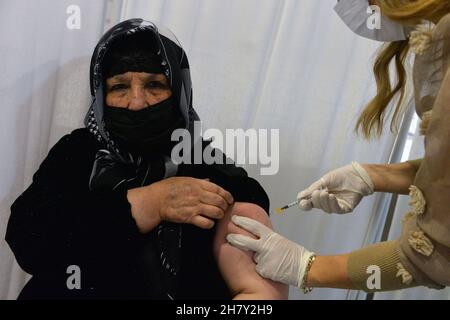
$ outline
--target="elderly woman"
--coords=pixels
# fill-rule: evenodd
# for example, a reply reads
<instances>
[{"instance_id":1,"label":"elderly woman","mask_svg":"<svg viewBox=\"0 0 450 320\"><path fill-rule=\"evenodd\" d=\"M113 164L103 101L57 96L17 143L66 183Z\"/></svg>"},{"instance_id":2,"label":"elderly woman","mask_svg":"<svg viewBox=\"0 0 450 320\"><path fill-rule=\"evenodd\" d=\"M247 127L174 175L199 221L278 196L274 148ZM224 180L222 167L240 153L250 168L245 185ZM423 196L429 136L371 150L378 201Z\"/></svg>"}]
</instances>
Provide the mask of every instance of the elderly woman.
<instances>
[{"instance_id":1,"label":"elderly woman","mask_svg":"<svg viewBox=\"0 0 450 320\"><path fill-rule=\"evenodd\" d=\"M169 31L161 31L152 23L136 18L119 24L105 34L95 49L91 65L91 90L93 102L86 118L86 128L77 130L62 138L52 149L34 176L32 185L13 203L6 238L22 268L33 276L22 292L20 299L62 298L67 299L128 298L170 299L287 298L287 287L262 278L256 272L251 256L227 245L224 234L233 230L229 222L232 214L248 216L270 226L267 214L269 203L266 193L256 181L248 177L244 170L228 164L174 164L169 157L174 144L171 140L172 131L186 128L186 134L192 134L194 121L199 119L192 106L192 94L188 61L185 53ZM77 266L81 272L81 286L74 288L67 285L71 266ZM192 149L197 143L206 149L209 144L201 139L192 139Z\"/></svg>"}]
</instances>

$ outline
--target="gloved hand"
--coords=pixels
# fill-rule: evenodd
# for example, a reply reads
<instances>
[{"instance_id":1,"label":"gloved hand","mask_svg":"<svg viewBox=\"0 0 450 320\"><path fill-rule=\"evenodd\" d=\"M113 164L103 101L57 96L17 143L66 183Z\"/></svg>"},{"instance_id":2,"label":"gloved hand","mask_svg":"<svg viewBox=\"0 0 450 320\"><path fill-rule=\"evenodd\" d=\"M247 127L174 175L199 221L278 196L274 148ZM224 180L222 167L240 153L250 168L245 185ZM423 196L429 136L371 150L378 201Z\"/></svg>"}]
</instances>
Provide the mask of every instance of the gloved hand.
<instances>
[{"instance_id":1,"label":"gloved hand","mask_svg":"<svg viewBox=\"0 0 450 320\"><path fill-rule=\"evenodd\" d=\"M243 250L255 252L254 259L256 263L256 271L263 277L278 282L299 287L302 285L304 275L309 259L313 253L305 249L304 247L289 240L276 233L269 228L257 221L244 217L234 215L231 220L238 226L256 235L260 239L253 239L247 236L235 234L228 234L227 241L232 245Z\"/></svg>"},{"instance_id":2,"label":"gloved hand","mask_svg":"<svg viewBox=\"0 0 450 320\"><path fill-rule=\"evenodd\" d=\"M356 161L351 164L330 172L314 183L308 188L298 194L297 199L299 202L299 207L303 210L308 211L313 208L317 208L329 213L337 213L342 214L351 212L357 206L364 196L373 194L374 190L374 185L367 171Z\"/></svg>"}]
</instances>

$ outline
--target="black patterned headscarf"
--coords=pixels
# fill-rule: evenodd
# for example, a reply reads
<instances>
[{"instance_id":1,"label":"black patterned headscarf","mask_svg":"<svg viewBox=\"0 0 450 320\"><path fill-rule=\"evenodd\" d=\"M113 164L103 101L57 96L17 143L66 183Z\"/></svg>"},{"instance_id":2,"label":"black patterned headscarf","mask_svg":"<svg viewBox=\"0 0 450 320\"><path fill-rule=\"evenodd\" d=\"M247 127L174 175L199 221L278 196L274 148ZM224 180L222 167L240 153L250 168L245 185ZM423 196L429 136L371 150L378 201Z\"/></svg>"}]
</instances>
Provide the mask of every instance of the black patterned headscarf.
<instances>
[{"instance_id":1,"label":"black patterned headscarf","mask_svg":"<svg viewBox=\"0 0 450 320\"><path fill-rule=\"evenodd\" d=\"M119 24L112 28L101 38L94 52L91 62L90 86L91 86L92 103L84 123L89 130L106 148L101 151L109 153L123 163L138 162L128 150L119 149L117 145L111 138L105 127L104 119L105 97L105 88L103 70L104 59L113 43L137 33L147 33L150 41L159 47L155 50L160 58L163 71L169 82L174 98L184 118L187 129L193 138L194 122L200 120L192 105L192 86L188 60L186 54L174 35L169 30L157 27L154 23L140 19L130 19ZM177 167L171 160L166 158L164 162L165 171L164 178L174 176L177 171ZM100 189L104 187L98 178L94 174L90 185L92 189ZM199 142L192 140L192 144Z\"/></svg>"},{"instance_id":2,"label":"black patterned headscarf","mask_svg":"<svg viewBox=\"0 0 450 320\"><path fill-rule=\"evenodd\" d=\"M101 39L95 49L91 63L90 82L92 99L92 103L85 120L85 125L98 141L102 143L104 148L98 151L93 167L89 185L92 192L124 191L134 188L145 186L162 179L168 178L176 175L178 168L167 156L161 155L161 158L150 162L141 157L137 156L115 143L106 129L104 120L105 94L104 60L113 44L139 33L147 35L150 42L157 46L154 51L159 56L163 72L168 79L174 100L178 106L184 118L187 131L191 134L192 147L201 141L194 141L194 121L200 120L192 105L192 87L188 60L186 55L176 38L169 30L157 27L154 23L140 19L132 19L123 22L110 29ZM157 237L159 244L161 267L169 276L176 277L179 270L179 260L181 245L181 226L169 223L162 223L157 230ZM167 290L167 297L172 297L171 288Z\"/></svg>"}]
</instances>

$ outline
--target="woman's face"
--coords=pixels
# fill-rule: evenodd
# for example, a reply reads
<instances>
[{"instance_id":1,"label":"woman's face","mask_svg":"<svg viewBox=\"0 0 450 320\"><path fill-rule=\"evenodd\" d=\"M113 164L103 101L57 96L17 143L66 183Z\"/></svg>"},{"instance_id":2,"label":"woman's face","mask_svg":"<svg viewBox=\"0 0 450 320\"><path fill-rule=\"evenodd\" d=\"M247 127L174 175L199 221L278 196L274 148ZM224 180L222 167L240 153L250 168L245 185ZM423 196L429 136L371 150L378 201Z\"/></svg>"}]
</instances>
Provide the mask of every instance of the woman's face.
<instances>
[{"instance_id":1,"label":"woman's face","mask_svg":"<svg viewBox=\"0 0 450 320\"><path fill-rule=\"evenodd\" d=\"M171 90L166 77L162 74L157 74L133 72L128 72L107 79L106 84L106 104L111 107L128 108L126 109L137 111L145 108L149 106L155 105L169 98L172 94Z\"/></svg>"}]
</instances>

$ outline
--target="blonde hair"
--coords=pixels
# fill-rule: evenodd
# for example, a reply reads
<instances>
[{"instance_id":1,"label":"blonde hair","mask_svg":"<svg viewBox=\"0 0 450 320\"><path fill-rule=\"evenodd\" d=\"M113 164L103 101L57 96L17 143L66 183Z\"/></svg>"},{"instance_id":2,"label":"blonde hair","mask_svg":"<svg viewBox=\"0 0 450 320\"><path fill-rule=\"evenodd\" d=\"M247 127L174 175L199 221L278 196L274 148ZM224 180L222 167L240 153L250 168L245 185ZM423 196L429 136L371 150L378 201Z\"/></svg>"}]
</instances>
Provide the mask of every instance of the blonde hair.
<instances>
[{"instance_id":1,"label":"blonde hair","mask_svg":"<svg viewBox=\"0 0 450 320\"><path fill-rule=\"evenodd\" d=\"M374 136L379 137L382 133L386 115L390 105L394 98L399 98L393 112L390 128L392 132L396 131L402 115L402 106L406 91L407 75L405 67L407 58L411 47L408 40L404 40L390 43L383 45L376 59L373 70L377 86L377 91L376 95L369 103L361 114L356 124L355 131L362 134L364 138L368 139ZM450 12L450 1L446 0L381 0L377 2L381 9L382 14L388 17L392 20L399 22L407 26L414 26L426 21L430 21L437 22L444 16ZM395 64L396 78L396 83L392 87L390 71L390 67L393 62Z\"/></svg>"}]
</instances>

